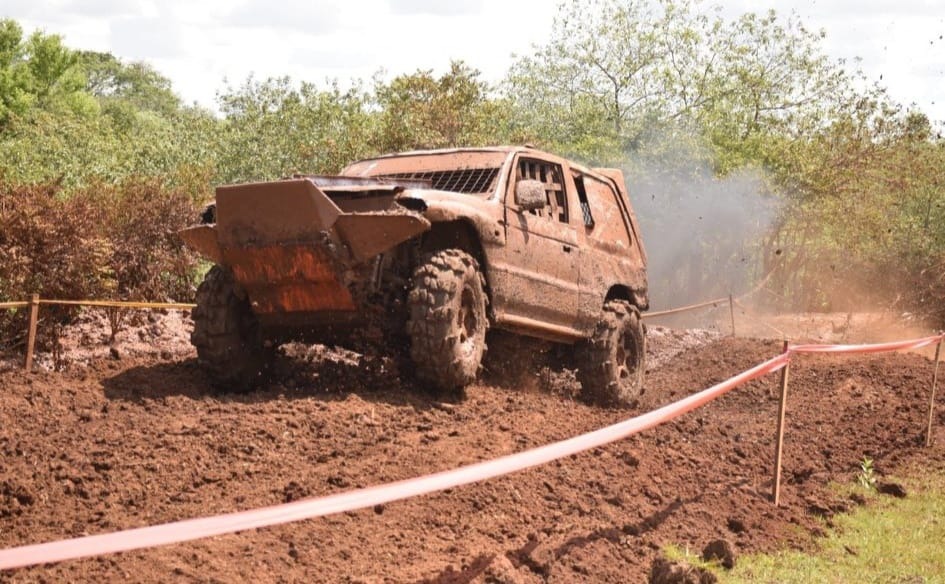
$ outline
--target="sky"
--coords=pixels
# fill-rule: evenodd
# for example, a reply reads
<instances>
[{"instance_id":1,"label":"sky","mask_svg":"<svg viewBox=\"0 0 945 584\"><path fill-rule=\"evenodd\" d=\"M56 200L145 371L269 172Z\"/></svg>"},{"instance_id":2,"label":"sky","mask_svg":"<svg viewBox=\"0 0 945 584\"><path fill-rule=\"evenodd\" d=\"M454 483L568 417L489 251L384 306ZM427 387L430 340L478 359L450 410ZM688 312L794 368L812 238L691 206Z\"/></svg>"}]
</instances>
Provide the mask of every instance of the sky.
<instances>
[{"instance_id":1,"label":"sky","mask_svg":"<svg viewBox=\"0 0 945 584\"><path fill-rule=\"evenodd\" d=\"M202 0L1 0L0 17L16 18L27 31L38 29L63 36L69 47L110 52L126 60L146 60L172 80L175 91L185 99L215 109L215 94L228 85L241 85L251 74L258 78L287 75L295 79L321 83L335 78L345 85L352 79L368 80L378 72L387 76L424 69L445 72L451 59L461 59L481 71L486 81L500 82L516 54L528 54L532 46L546 41L559 0ZM826 31L824 47L830 57L858 62L867 77L886 85L892 98L906 106L914 104L936 122L945 120L945 0L712 0L730 19L750 10L796 11L809 28Z\"/></svg>"}]
</instances>

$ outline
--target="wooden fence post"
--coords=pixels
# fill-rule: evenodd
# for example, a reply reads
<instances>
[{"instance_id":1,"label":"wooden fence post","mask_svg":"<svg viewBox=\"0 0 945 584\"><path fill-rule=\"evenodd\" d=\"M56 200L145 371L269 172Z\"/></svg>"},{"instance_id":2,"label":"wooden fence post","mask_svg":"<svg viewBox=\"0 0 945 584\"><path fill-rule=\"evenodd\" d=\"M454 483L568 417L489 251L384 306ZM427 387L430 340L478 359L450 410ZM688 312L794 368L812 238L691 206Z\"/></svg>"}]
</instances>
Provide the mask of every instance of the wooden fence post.
<instances>
[{"instance_id":1,"label":"wooden fence post","mask_svg":"<svg viewBox=\"0 0 945 584\"><path fill-rule=\"evenodd\" d=\"M729 297L730 311L731 329L731 333L734 338L736 335L735 323L734 300L732 294L730 292Z\"/></svg>"},{"instance_id":2,"label":"wooden fence post","mask_svg":"<svg viewBox=\"0 0 945 584\"><path fill-rule=\"evenodd\" d=\"M780 384L781 387L777 431L775 460L772 495L775 506L778 506L780 501L780 487L783 447L785 416L788 387L790 360L788 361L782 369ZM783 354L788 352L789 342L785 340L783 346Z\"/></svg>"},{"instance_id":3,"label":"wooden fence post","mask_svg":"<svg viewBox=\"0 0 945 584\"><path fill-rule=\"evenodd\" d=\"M932 444L932 434L934 409L940 358L942 343L942 339L937 344L934 361L935 361L929 408L928 423L927 430L926 447L930 447Z\"/></svg>"},{"instance_id":4,"label":"wooden fence post","mask_svg":"<svg viewBox=\"0 0 945 584\"><path fill-rule=\"evenodd\" d=\"M37 330L39 306L39 294L33 294L30 299L29 304L30 313L29 318L29 325L26 352L24 363L24 369L30 371L32 367Z\"/></svg>"}]
</instances>

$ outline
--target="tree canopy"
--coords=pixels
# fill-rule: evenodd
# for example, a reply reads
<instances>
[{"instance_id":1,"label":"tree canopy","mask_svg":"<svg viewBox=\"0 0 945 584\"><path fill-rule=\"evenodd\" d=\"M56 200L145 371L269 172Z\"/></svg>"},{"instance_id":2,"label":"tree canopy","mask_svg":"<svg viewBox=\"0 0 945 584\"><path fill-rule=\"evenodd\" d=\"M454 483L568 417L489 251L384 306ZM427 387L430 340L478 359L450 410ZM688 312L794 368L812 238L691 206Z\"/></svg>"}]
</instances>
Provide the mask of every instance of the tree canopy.
<instances>
[{"instance_id":1,"label":"tree canopy","mask_svg":"<svg viewBox=\"0 0 945 584\"><path fill-rule=\"evenodd\" d=\"M819 309L842 306L851 293L830 283L860 279L860 287L914 306L931 306L945 297L945 149L940 122L894 102L848 63L827 57L823 32L808 29L797 15L771 11L726 18L718 7L695 0L564 0L545 41L514 60L504 80L493 86L464 61L454 60L441 74L426 70L345 82L254 78L220 89L214 111L182 102L167 77L148 63L128 61L109 53L72 50L59 36L37 31L27 35L15 20L0 20L0 182L9 185L56 184L61 196L89 192L89 186L158 182L197 201L209 198L213 185L225 182L270 179L294 173L329 173L360 157L410 149L528 142L593 165L623 167L651 249L663 248L660 237L685 225L691 245L684 254L660 258L651 269L655 287L690 288L698 295L724 270L739 274L744 286L780 266L771 283L790 306ZM719 209L733 210L723 222Z\"/></svg>"}]
</instances>

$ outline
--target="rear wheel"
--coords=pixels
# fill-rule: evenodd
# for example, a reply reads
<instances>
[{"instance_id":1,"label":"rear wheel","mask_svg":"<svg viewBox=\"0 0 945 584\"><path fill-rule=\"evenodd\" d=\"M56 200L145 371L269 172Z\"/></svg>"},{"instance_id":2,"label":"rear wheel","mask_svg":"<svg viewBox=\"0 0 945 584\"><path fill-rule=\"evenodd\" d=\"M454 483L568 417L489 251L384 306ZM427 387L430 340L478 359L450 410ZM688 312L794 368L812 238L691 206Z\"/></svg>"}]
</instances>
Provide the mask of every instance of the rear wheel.
<instances>
[{"instance_id":1,"label":"rear wheel","mask_svg":"<svg viewBox=\"0 0 945 584\"><path fill-rule=\"evenodd\" d=\"M407 326L411 344L411 356L420 378L431 383L441 390L456 391L473 382L477 377L486 347L485 338L489 325L486 309L487 301L484 283L477 261L466 252L456 249L446 249L426 256L413 273L413 286L408 297L410 318Z\"/></svg>"},{"instance_id":2,"label":"rear wheel","mask_svg":"<svg viewBox=\"0 0 945 584\"><path fill-rule=\"evenodd\" d=\"M645 330L638 309L625 300L612 300L605 303L601 318L592 337L580 349L578 376L582 386L582 393L588 401L606 405L624 405L632 403L642 393L645 369Z\"/></svg>"},{"instance_id":3,"label":"rear wheel","mask_svg":"<svg viewBox=\"0 0 945 584\"><path fill-rule=\"evenodd\" d=\"M230 271L220 266L213 266L197 290L197 307L193 310L194 329L190 340L197 350L198 361L209 373L215 386L228 391L247 391L259 383L270 367L275 351L265 346L258 322L250 307L249 300L244 290L237 284Z\"/></svg>"}]
</instances>

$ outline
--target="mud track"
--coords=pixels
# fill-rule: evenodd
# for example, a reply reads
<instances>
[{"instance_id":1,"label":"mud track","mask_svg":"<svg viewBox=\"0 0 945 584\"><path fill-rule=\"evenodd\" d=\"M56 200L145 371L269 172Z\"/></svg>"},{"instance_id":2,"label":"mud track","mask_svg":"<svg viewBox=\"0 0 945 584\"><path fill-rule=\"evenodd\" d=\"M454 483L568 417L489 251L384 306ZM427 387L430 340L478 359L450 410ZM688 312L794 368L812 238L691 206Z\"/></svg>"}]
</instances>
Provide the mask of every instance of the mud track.
<instances>
[{"instance_id":1,"label":"mud track","mask_svg":"<svg viewBox=\"0 0 945 584\"><path fill-rule=\"evenodd\" d=\"M641 581L661 546L671 543L695 549L720 536L732 540L740 552L809 546L831 515L857 504L827 484L853 482L860 459L869 455L883 474L915 465L945 468L945 407L939 407L937 445L931 451L921 447L932 364L926 357L906 354L865 358L801 356L793 367L782 508L769 504L777 375L753 383L675 422L614 445L498 480L353 513L183 544L0 574L0 581L138 581L485 582ZM391 360L344 358L283 358L279 382L267 390L244 395L214 393L192 358L102 360L67 373L0 372L0 546L5 547L268 505L411 477L533 447L608 424L718 382L778 352L777 342L726 339L677 355L649 373L645 397L635 410L607 410L576 403L564 392L497 385L473 386L464 401L441 402L400 380Z\"/></svg>"}]
</instances>

